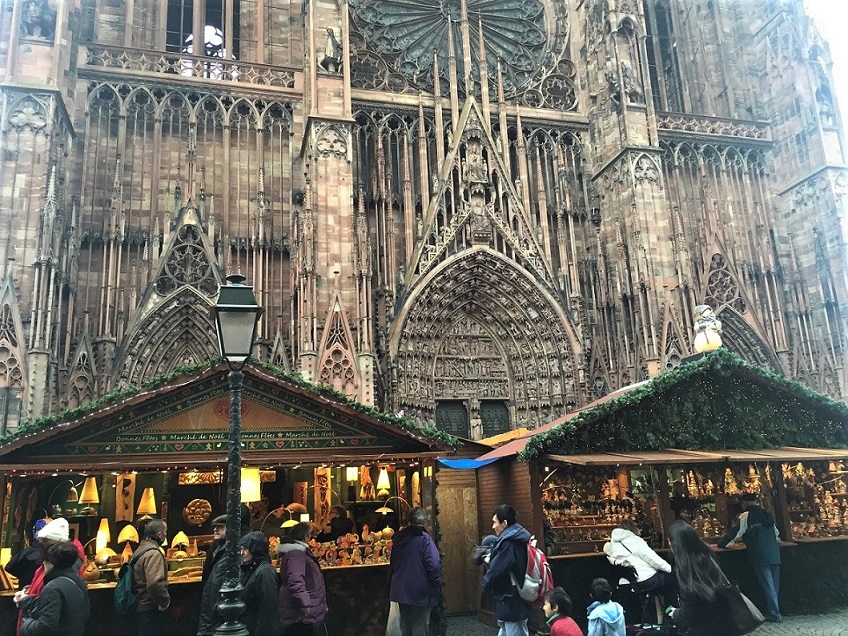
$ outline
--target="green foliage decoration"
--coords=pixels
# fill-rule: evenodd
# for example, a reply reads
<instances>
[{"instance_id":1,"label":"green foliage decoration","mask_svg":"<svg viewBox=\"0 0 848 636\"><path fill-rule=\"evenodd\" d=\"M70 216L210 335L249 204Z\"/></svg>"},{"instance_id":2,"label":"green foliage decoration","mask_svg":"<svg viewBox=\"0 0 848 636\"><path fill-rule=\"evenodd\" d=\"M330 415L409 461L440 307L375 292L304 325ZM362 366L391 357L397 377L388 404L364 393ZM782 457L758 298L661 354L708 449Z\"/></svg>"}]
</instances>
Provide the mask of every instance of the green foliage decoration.
<instances>
[{"instance_id":1,"label":"green foliage decoration","mask_svg":"<svg viewBox=\"0 0 848 636\"><path fill-rule=\"evenodd\" d=\"M170 373L157 376L137 386L131 386L113 390L92 401L56 414L23 422L16 430L0 439L0 445L32 434L50 427L82 417L102 408L115 405L144 391L160 388L182 376L196 376L208 370L216 368L222 361L216 357L199 364L175 367ZM331 388L310 383L298 372L289 372L280 367L262 361L251 361L252 365L260 368L273 377L286 381L311 394L323 397L345 405L353 410L398 427L423 441L435 442L446 447L455 448L459 446L459 439L432 426L421 425L409 419L390 413L386 413L358 402Z\"/></svg>"},{"instance_id":2,"label":"green foliage decoration","mask_svg":"<svg viewBox=\"0 0 848 636\"><path fill-rule=\"evenodd\" d=\"M691 362L686 362L661 374L642 385L598 405L581 411L560 425L531 437L518 457L525 462L545 453L570 454L659 450L670 448L694 450L755 450L785 446L836 448L848 447L848 405L763 368L750 364L726 349L720 349Z\"/></svg>"}]
</instances>

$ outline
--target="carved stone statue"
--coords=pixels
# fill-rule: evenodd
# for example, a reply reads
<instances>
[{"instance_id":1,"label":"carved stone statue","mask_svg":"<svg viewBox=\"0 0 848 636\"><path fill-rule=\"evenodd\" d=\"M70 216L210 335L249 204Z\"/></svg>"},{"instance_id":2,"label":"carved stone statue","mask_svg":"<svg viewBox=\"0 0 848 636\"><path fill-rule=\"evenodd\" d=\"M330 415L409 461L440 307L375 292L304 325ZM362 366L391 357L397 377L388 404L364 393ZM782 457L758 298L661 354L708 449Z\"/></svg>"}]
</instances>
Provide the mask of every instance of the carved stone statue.
<instances>
[{"instance_id":1,"label":"carved stone statue","mask_svg":"<svg viewBox=\"0 0 848 636\"><path fill-rule=\"evenodd\" d=\"M21 24L21 35L24 37L44 39L48 39L53 37L55 31L56 13L49 7L48 0L25 0L22 7Z\"/></svg>"},{"instance_id":2,"label":"carved stone statue","mask_svg":"<svg viewBox=\"0 0 848 636\"><path fill-rule=\"evenodd\" d=\"M337 39L333 27L327 27L327 40L323 52L323 56L318 65L329 74L341 74L341 69L343 48L341 42Z\"/></svg>"}]
</instances>

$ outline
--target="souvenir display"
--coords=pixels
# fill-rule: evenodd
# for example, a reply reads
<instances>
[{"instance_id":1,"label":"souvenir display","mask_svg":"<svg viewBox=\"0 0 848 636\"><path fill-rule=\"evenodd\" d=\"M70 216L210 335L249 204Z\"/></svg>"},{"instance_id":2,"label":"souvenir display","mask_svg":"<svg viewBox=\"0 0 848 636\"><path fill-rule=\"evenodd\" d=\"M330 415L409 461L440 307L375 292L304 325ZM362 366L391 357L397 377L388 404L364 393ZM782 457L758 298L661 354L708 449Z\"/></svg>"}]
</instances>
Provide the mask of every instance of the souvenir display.
<instances>
[{"instance_id":1,"label":"souvenir display","mask_svg":"<svg viewBox=\"0 0 848 636\"><path fill-rule=\"evenodd\" d=\"M609 539L612 530L625 518L645 517L645 501L637 501L630 490L630 479L627 471L608 471L585 469L564 470L554 470L543 486L541 495L544 513L553 540L552 553L557 554L574 554L601 551L605 542Z\"/></svg>"},{"instance_id":2,"label":"souvenir display","mask_svg":"<svg viewBox=\"0 0 848 636\"><path fill-rule=\"evenodd\" d=\"M322 568L333 567L342 567L358 565L388 564L391 556L392 540L382 538L382 533L369 533L368 538L360 542L360 537L352 533L338 538L335 542L319 543L313 539L309 544L313 554L319 562Z\"/></svg>"},{"instance_id":3,"label":"souvenir display","mask_svg":"<svg viewBox=\"0 0 848 636\"><path fill-rule=\"evenodd\" d=\"M848 474L842 461L836 462L818 462L783 464L782 469L793 540L839 537L848 537L848 484L845 479Z\"/></svg>"}]
</instances>

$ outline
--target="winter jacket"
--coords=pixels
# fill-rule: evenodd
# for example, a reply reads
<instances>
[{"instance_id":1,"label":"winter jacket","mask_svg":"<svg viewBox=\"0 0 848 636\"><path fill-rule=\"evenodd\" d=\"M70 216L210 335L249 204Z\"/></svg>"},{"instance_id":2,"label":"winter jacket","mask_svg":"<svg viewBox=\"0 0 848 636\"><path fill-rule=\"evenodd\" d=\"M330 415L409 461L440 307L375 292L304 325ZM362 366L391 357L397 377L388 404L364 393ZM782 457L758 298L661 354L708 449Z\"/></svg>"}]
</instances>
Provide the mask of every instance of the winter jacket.
<instances>
[{"instance_id":1,"label":"winter jacket","mask_svg":"<svg viewBox=\"0 0 848 636\"><path fill-rule=\"evenodd\" d=\"M750 505L748 509L740 514L736 522L717 544L722 548L731 546L740 540L744 541L749 559L752 565L758 568L781 564L781 559L779 545L779 532L770 516L764 509L757 505Z\"/></svg>"},{"instance_id":2,"label":"winter jacket","mask_svg":"<svg viewBox=\"0 0 848 636\"><path fill-rule=\"evenodd\" d=\"M583 636L583 632L573 619L567 616L558 614L554 614L546 621L550 629L550 636Z\"/></svg>"},{"instance_id":3,"label":"winter jacket","mask_svg":"<svg viewBox=\"0 0 848 636\"><path fill-rule=\"evenodd\" d=\"M167 575L167 564L164 552L157 541L145 538L139 544L137 551L147 550L135 563L133 567L133 590L138 600L136 608L137 613L147 612L156 610L165 611L170 604Z\"/></svg>"},{"instance_id":4,"label":"winter jacket","mask_svg":"<svg viewBox=\"0 0 848 636\"><path fill-rule=\"evenodd\" d=\"M280 572L281 584L278 595L278 609L280 623L284 628L297 623L316 625L323 623L328 610L324 580L318 562L312 555L306 542L292 541L279 544L277 551L281 556Z\"/></svg>"},{"instance_id":5,"label":"winter jacket","mask_svg":"<svg viewBox=\"0 0 848 636\"><path fill-rule=\"evenodd\" d=\"M10 574L18 579L19 585L19 589L31 584L35 573L40 564L40 552L36 544L28 547L10 559L4 569Z\"/></svg>"},{"instance_id":6,"label":"winter jacket","mask_svg":"<svg viewBox=\"0 0 848 636\"><path fill-rule=\"evenodd\" d=\"M438 604L439 594L442 582L440 557L438 549L429 534L419 525L410 525L394 535L390 563L390 600L400 604L424 607L434 607Z\"/></svg>"},{"instance_id":7,"label":"winter jacket","mask_svg":"<svg viewBox=\"0 0 848 636\"><path fill-rule=\"evenodd\" d=\"M248 532L239 542L239 545L248 549L254 557L250 562L241 564L240 580L243 588L242 599L245 603L245 610L240 619L251 636L274 636L280 633L277 604L278 582L276 571L270 562L268 551L268 539L259 531Z\"/></svg>"},{"instance_id":8,"label":"winter jacket","mask_svg":"<svg viewBox=\"0 0 848 636\"><path fill-rule=\"evenodd\" d=\"M668 563L654 552L642 538L630 531L622 528L615 528L611 534L611 540L604 545L604 551L610 563L634 569L639 582L647 580L658 571L670 573L672 569Z\"/></svg>"},{"instance_id":9,"label":"winter jacket","mask_svg":"<svg viewBox=\"0 0 848 636\"><path fill-rule=\"evenodd\" d=\"M531 536L529 532L519 524L515 523L507 527L499 537L490 554L489 567L483 578L483 590L492 595L494 600L494 613L497 620L508 622L518 622L527 620L531 612L531 605L519 597L517 585L512 581L523 582L527 566L527 544Z\"/></svg>"},{"instance_id":10,"label":"winter jacket","mask_svg":"<svg viewBox=\"0 0 848 636\"><path fill-rule=\"evenodd\" d=\"M681 607L672 612L672 619L679 627L688 628L688 636L715 636L721 634L731 634L735 632L730 619L730 613L725 598L719 595L712 602L696 597L681 597Z\"/></svg>"},{"instance_id":11,"label":"winter jacket","mask_svg":"<svg viewBox=\"0 0 848 636\"><path fill-rule=\"evenodd\" d=\"M43 563L40 563L37 568L34 574L27 593L28 597L27 601L32 602L39 596L45 585L45 573ZM76 538L72 542L77 550L78 557L77 566L77 572L81 579L85 566L85 553L82 545ZM24 604L19 612L16 634L19 636L21 627L23 620L23 614Z\"/></svg>"},{"instance_id":12,"label":"winter jacket","mask_svg":"<svg viewBox=\"0 0 848 636\"><path fill-rule=\"evenodd\" d=\"M37 599L28 599L29 602L24 604L24 617L20 632L21 636L83 636L89 616L90 608L87 585L80 577L75 568L68 568L59 570L55 568L45 575L45 585Z\"/></svg>"},{"instance_id":13,"label":"winter jacket","mask_svg":"<svg viewBox=\"0 0 848 636\"><path fill-rule=\"evenodd\" d=\"M209 553L206 560L209 564L208 572L202 594L197 632L198 636L206 636L214 634L215 630L221 621L216 612L216 607L220 597L220 590L226 575L226 556L227 547L225 542L214 542L212 546L213 550Z\"/></svg>"},{"instance_id":14,"label":"winter jacket","mask_svg":"<svg viewBox=\"0 0 848 636\"><path fill-rule=\"evenodd\" d=\"M616 602L610 601L603 603L596 601L588 607L588 627L587 636L625 636L626 632L624 612L622 606Z\"/></svg>"}]
</instances>

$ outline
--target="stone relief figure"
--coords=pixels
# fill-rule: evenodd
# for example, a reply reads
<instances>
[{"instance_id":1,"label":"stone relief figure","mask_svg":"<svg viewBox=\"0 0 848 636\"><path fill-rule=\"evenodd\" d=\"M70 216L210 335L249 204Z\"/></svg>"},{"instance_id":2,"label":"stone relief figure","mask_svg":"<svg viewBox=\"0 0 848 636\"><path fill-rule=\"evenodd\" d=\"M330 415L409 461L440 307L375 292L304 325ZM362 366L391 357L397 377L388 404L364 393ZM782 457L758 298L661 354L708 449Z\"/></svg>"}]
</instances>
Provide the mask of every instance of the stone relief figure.
<instances>
[{"instance_id":1,"label":"stone relief figure","mask_svg":"<svg viewBox=\"0 0 848 636\"><path fill-rule=\"evenodd\" d=\"M624 91L626 98L629 103L641 104L644 103L644 93L640 82L629 60L623 59L621 65Z\"/></svg>"},{"instance_id":2,"label":"stone relief figure","mask_svg":"<svg viewBox=\"0 0 848 636\"><path fill-rule=\"evenodd\" d=\"M336 36L333 27L327 27L327 38L319 66L328 73L333 74L341 74L341 69L343 48L340 41Z\"/></svg>"},{"instance_id":3,"label":"stone relief figure","mask_svg":"<svg viewBox=\"0 0 848 636\"><path fill-rule=\"evenodd\" d=\"M819 85L815 93L815 97L822 126L833 126L835 113L830 85L823 67L818 65L817 70Z\"/></svg>"},{"instance_id":4,"label":"stone relief figure","mask_svg":"<svg viewBox=\"0 0 848 636\"><path fill-rule=\"evenodd\" d=\"M21 35L24 37L44 39L52 38L55 30L56 14L50 7L47 0L25 0L22 7L21 28Z\"/></svg>"}]
</instances>

